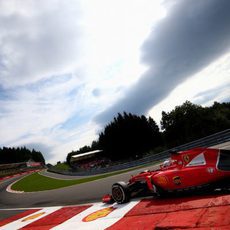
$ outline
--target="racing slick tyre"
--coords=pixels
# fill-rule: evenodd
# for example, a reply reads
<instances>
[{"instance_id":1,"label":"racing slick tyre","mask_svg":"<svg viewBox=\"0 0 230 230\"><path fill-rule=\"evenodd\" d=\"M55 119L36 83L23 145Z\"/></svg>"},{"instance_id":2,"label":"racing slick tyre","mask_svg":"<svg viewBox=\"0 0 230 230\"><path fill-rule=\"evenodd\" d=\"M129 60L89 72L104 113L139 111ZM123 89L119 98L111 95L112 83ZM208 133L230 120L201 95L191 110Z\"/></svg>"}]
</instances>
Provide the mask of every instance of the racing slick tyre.
<instances>
[{"instance_id":1,"label":"racing slick tyre","mask_svg":"<svg viewBox=\"0 0 230 230\"><path fill-rule=\"evenodd\" d=\"M118 182L112 185L112 196L115 201L119 204L125 203L129 201L130 199L130 195L129 191L128 186L125 182Z\"/></svg>"}]
</instances>

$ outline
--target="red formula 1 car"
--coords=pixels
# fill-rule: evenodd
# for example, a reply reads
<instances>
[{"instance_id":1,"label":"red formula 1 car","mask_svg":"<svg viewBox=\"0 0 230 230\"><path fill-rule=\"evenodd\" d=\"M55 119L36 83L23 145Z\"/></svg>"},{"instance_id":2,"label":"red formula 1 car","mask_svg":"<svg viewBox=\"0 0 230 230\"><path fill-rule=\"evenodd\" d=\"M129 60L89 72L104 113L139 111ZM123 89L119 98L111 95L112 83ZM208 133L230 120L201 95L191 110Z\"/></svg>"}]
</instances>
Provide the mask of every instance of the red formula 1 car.
<instances>
[{"instance_id":1,"label":"red formula 1 car","mask_svg":"<svg viewBox=\"0 0 230 230\"><path fill-rule=\"evenodd\" d=\"M114 202L114 201L120 204L127 202L137 194L144 191L154 195L163 195L180 191L195 191L195 190L209 187L213 188L218 184L223 184L230 181L230 150L223 150L207 148L197 148L179 152L172 152L171 158L165 161L158 170L141 172L140 174L131 177L128 183L122 182L118 182L112 185L112 195L107 194L101 199L105 203Z\"/></svg>"}]
</instances>

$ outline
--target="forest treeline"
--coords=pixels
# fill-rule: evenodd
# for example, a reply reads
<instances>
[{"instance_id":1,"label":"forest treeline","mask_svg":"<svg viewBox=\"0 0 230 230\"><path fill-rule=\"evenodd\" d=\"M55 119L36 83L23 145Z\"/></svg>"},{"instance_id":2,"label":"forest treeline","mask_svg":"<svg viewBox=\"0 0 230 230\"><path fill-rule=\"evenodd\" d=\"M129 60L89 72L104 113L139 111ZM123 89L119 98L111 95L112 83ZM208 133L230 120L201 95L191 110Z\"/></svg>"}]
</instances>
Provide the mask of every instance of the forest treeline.
<instances>
[{"instance_id":1,"label":"forest treeline","mask_svg":"<svg viewBox=\"0 0 230 230\"><path fill-rule=\"evenodd\" d=\"M78 154L98 149L102 149L105 156L113 160L117 160L142 157L143 154L155 149L162 149L171 148L212 134L230 128L230 103L221 103L215 102L211 107L204 107L187 101L180 106L176 106L172 111L168 112L162 111L162 117L160 123L160 127L158 127L155 121L150 117L146 118L144 115L140 116L129 113L118 114L110 123L106 125L103 131L99 135L98 140L92 142L91 146L85 146L76 151L69 152L66 159L68 164L72 155Z\"/></svg>"},{"instance_id":2,"label":"forest treeline","mask_svg":"<svg viewBox=\"0 0 230 230\"><path fill-rule=\"evenodd\" d=\"M36 162L41 162L45 164L45 160L41 152L36 151L33 149L32 151L26 148L27 147L14 148L2 147L4 148L0 148L0 164L18 163L23 162L27 162L28 160L32 160Z\"/></svg>"}]
</instances>

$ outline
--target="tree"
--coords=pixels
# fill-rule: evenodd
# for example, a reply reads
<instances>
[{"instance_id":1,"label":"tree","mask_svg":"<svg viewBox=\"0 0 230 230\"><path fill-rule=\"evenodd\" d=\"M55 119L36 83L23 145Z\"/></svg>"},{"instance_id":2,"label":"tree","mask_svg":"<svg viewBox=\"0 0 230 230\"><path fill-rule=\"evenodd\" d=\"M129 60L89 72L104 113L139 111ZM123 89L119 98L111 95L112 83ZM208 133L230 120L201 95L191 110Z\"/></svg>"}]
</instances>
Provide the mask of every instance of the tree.
<instances>
[{"instance_id":1,"label":"tree","mask_svg":"<svg viewBox=\"0 0 230 230\"><path fill-rule=\"evenodd\" d=\"M25 162L31 159L32 159L36 162L41 162L45 164L45 160L41 152L35 151L34 149L31 151L25 147L17 148L10 148L4 147L1 149L0 147L0 164L14 163Z\"/></svg>"},{"instance_id":2,"label":"tree","mask_svg":"<svg viewBox=\"0 0 230 230\"><path fill-rule=\"evenodd\" d=\"M31 157L34 161L39 162L41 162L45 164L45 160L42 154L41 153L41 152L36 151L33 149L31 153Z\"/></svg>"},{"instance_id":3,"label":"tree","mask_svg":"<svg viewBox=\"0 0 230 230\"><path fill-rule=\"evenodd\" d=\"M202 106L194 104L188 101L187 101L180 106L176 106L175 109L168 113L162 111L161 127L164 132L164 139L168 147L177 146L181 144L192 141L205 136L221 131L230 127L230 104L228 103L219 104L216 101L212 107L203 108Z\"/></svg>"},{"instance_id":4,"label":"tree","mask_svg":"<svg viewBox=\"0 0 230 230\"><path fill-rule=\"evenodd\" d=\"M213 106L209 107L203 107L187 101L180 106L176 106L172 111L168 112L162 111L161 128L163 132L160 132L156 122L151 117L147 118L144 116L139 116L124 112L123 114L118 113L118 114L104 129L99 135L99 140L92 142L91 146L84 146L77 151L73 151L67 155L67 162L69 163L72 155L78 154L98 149L103 150L105 156L109 157L116 160L128 158L136 156L140 158L142 154L156 147L174 147L212 134L230 128L230 103L222 103L214 102Z\"/></svg>"},{"instance_id":5,"label":"tree","mask_svg":"<svg viewBox=\"0 0 230 230\"><path fill-rule=\"evenodd\" d=\"M115 160L129 158L141 157L143 153L144 153L155 147L160 145L161 141L161 136L158 127L155 122L152 118L147 119L145 116L141 116L134 115L130 113L128 114L124 112L122 116L120 113L114 118L112 122L105 127L104 131L99 134L99 145L103 150L105 155Z\"/></svg>"},{"instance_id":6,"label":"tree","mask_svg":"<svg viewBox=\"0 0 230 230\"><path fill-rule=\"evenodd\" d=\"M209 120L209 124L213 124L211 125L209 125L210 132L213 132L211 133L222 131L222 130L230 128L230 103L223 103L221 104L217 102L214 102L213 106L210 107L205 109L206 113L205 115Z\"/></svg>"}]
</instances>

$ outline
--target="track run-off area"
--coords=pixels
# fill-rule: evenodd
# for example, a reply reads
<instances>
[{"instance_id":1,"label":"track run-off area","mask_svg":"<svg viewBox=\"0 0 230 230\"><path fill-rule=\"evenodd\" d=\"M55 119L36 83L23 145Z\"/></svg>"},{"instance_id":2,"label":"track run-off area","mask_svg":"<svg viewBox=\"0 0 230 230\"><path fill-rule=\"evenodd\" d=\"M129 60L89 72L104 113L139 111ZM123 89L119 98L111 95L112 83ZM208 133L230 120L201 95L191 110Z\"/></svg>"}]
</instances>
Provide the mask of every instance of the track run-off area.
<instances>
[{"instance_id":1,"label":"track run-off area","mask_svg":"<svg viewBox=\"0 0 230 230\"><path fill-rule=\"evenodd\" d=\"M62 206L38 208L23 210L19 213L10 217L0 221L0 229L43 229L98 229L114 229L118 230L127 229L209 229L230 229L230 220L229 216L230 210L230 195L213 195L186 197L172 199L166 198L162 199L156 198L148 198L140 200L133 200L126 204L119 205L115 204L111 205L100 203L78 205L76 206Z\"/></svg>"},{"instance_id":2,"label":"track run-off area","mask_svg":"<svg viewBox=\"0 0 230 230\"><path fill-rule=\"evenodd\" d=\"M120 205L114 204L104 204L99 201L104 194L110 193L112 184L117 181L127 181L131 175L135 175L146 168L142 168L94 181L53 190L27 193L12 193L5 191L8 186L22 177L24 177L20 175L0 181L0 229L100 229L197 229L230 229L230 196L229 192L222 193L218 191L212 194L179 197L157 198L150 197L139 199L133 199L129 203ZM230 143L225 143L223 148L230 150ZM57 175L49 174L42 174L52 177L58 177ZM213 146L217 148L222 148L221 146ZM70 179L66 177L61 179ZM146 167L150 169L153 167Z\"/></svg>"}]
</instances>

